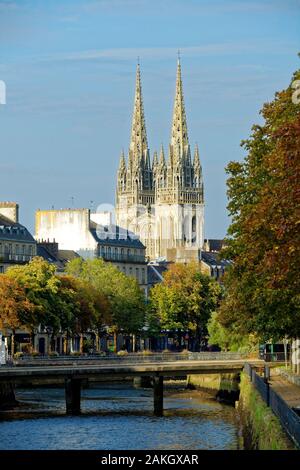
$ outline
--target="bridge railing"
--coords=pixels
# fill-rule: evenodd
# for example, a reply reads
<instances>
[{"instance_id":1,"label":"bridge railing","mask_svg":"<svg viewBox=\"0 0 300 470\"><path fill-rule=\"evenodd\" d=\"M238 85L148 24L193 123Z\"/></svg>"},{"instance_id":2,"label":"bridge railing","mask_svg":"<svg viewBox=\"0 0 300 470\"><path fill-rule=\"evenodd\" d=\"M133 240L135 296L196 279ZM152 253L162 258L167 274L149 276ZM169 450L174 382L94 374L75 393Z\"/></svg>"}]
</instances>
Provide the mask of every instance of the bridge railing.
<instances>
[{"instance_id":1,"label":"bridge railing","mask_svg":"<svg viewBox=\"0 0 300 470\"><path fill-rule=\"evenodd\" d=\"M201 352L171 353L158 353L144 354L132 353L120 356L120 355L111 355L104 356L98 355L76 356L78 355L46 356L24 356L14 360L14 364L18 366L48 364L61 364L59 365L74 363L80 364L87 363L129 363L165 362L180 361L190 361L195 360L199 361L222 360L226 361L231 360L237 360L246 359L246 355L237 353L227 352Z\"/></svg>"},{"instance_id":2,"label":"bridge railing","mask_svg":"<svg viewBox=\"0 0 300 470\"><path fill-rule=\"evenodd\" d=\"M244 372L248 375L251 381L265 403L270 407L273 412L279 419L284 429L299 449L300 447L300 417L283 399L275 390L273 390L268 381L256 373L255 369L248 363L245 363Z\"/></svg>"}]
</instances>

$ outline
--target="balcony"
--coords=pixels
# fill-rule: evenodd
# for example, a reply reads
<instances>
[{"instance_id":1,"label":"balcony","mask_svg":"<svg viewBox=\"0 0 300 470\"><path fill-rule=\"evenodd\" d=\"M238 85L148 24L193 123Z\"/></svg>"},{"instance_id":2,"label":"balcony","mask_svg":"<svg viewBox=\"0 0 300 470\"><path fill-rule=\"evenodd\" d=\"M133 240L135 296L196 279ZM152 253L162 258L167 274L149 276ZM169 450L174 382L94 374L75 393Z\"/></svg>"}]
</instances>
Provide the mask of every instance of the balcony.
<instances>
[{"instance_id":1,"label":"balcony","mask_svg":"<svg viewBox=\"0 0 300 470\"><path fill-rule=\"evenodd\" d=\"M34 255L25 254L13 253L0 253L0 262L2 263L15 264L23 264L28 262L32 259Z\"/></svg>"},{"instance_id":2,"label":"balcony","mask_svg":"<svg viewBox=\"0 0 300 470\"><path fill-rule=\"evenodd\" d=\"M146 264L146 261L145 256L141 255L128 254L124 253L125 254L105 253L99 253L99 255L103 260L112 262L133 263Z\"/></svg>"}]
</instances>

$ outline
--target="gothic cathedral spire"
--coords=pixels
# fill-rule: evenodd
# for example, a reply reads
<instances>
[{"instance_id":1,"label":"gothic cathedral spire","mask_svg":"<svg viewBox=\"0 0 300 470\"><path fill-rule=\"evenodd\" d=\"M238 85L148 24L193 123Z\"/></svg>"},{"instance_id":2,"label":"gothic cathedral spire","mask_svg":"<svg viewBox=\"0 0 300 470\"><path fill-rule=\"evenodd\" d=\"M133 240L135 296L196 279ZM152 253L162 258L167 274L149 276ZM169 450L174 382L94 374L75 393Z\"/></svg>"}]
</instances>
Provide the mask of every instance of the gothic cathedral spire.
<instances>
[{"instance_id":1,"label":"gothic cathedral spire","mask_svg":"<svg viewBox=\"0 0 300 470\"><path fill-rule=\"evenodd\" d=\"M188 135L186 118L184 102L183 90L181 74L181 68L180 59L178 56L177 69L176 88L174 105L172 126L171 137L171 147L175 156L179 150L179 155L176 157L181 157L188 152L188 148L189 144L188 139Z\"/></svg>"},{"instance_id":2,"label":"gothic cathedral spire","mask_svg":"<svg viewBox=\"0 0 300 470\"><path fill-rule=\"evenodd\" d=\"M138 63L136 74L136 83L135 92L134 107L132 125L130 145L130 152L132 153L133 159L136 163L140 161L143 157L147 159L148 148L146 130L144 112L143 104L141 83L140 70L140 66Z\"/></svg>"},{"instance_id":3,"label":"gothic cathedral spire","mask_svg":"<svg viewBox=\"0 0 300 470\"><path fill-rule=\"evenodd\" d=\"M191 252L186 258L184 252L193 248L193 258L200 260L199 255L203 242L204 210L203 182L202 171L198 147L196 147L193 161L192 161L188 135L181 72L180 58L178 58L177 67L176 88L173 113L171 135L167 161L162 147L159 155L155 152L151 163L147 139L142 93L140 66L137 64L133 115L129 149L127 163L123 151L120 159L116 197L116 220L118 225L137 234L147 249L147 255L151 260L161 256L167 260L190 259Z\"/></svg>"}]
</instances>

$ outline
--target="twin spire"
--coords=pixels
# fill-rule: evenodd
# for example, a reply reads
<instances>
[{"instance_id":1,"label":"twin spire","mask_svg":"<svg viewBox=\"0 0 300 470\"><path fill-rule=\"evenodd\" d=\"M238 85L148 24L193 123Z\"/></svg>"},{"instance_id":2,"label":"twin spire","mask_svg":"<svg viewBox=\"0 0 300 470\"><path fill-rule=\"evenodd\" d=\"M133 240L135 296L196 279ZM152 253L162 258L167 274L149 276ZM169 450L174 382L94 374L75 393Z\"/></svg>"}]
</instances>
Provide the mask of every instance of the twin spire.
<instances>
[{"instance_id":1,"label":"twin spire","mask_svg":"<svg viewBox=\"0 0 300 470\"><path fill-rule=\"evenodd\" d=\"M130 144L130 150L135 156L142 157L148 150L147 136L146 129L142 93L140 67L139 62L137 66L133 117L132 124ZM189 144L186 118L181 73L180 59L178 57L177 68L176 88L171 135L171 145L174 150L180 148L182 153L187 151Z\"/></svg>"},{"instance_id":2,"label":"twin spire","mask_svg":"<svg viewBox=\"0 0 300 470\"><path fill-rule=\"evenodd\" d=\"M184 101L182 81L181 74L181 69L180 60L178 57L177 68L176 87L174 107L173 114L172 129L171 134L171 144L174 150L179 147L183 153L183 151L187 152L188 146L189 145L188 138L187 126L185 110Z\"/></svg>"},{"instance_id":3,"label":"twin spire","mask_svg":"<svg viewBox=\"0 0 300 470\"><path fill-rule=\"evenodd\" d=\"M140 67L139 62L137 66L136 77L136 83L134 104L134 108L132 125L130 145L130 149L133 154L139 156L144 155L148 150L147 138L143 105L142 92L141 86Z\"/></svg>"},{"instance_id":4,"label":"twin spire","mask_svg":"<svg viewBox=\"0 0 300 470\"><path fill-rule=\"evenodd\" d=\"M196 171L201 171L198 147L196 146L193 164L191 160L184 100L183 87L182 83L180 59L178 56L175 96L171 131L171 135L168 164L166 164L163 146L158 157L157 152L154 153L153 162L151 166L148 146L144 112L141 81L140 64L137 65L134 105L128 161L128 167L126 170L126 163L123 151L121 155L119 169L119 180L126 179L126 185L127 189L132 189L134 185L141 190L146 189L152 189L155 177L154 173L156 168L168 167L172 173L168 180L171 181L180 181L183 186L188 187L193 187L195 178L192 166L194 166Z\"/></svg>"}]
</instances>

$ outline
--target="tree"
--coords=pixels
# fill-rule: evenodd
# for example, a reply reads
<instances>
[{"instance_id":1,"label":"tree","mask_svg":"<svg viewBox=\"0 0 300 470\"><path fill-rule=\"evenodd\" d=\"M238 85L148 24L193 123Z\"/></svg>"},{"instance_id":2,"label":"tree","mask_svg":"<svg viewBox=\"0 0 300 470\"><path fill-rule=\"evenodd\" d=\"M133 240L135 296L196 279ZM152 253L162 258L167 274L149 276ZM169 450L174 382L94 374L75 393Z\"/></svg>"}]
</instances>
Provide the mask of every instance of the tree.
<instances>
[{"instance_id":1,"label":"tree","mask_svg":"<svg viewBox=\"0 0 300 470\"><path fill-rule=\"evenodd\" d=\"M226 169L229 176L227 181L229 202L228 208L232 219L228 232L227 248L223 254L234 262L225 276L226 296L221 306L218 318L225 327L245 335L252 333L256 334L260 340L278 340L284 337L296 337L300 335L300 279L299 274L300 252L299 210L300 206L300 105L293 102L292 97L293 90L291 84L287 89L277 93L273 101L264 105L261 113L264 119L264 125L254 126L251 137L242 143L248 154L243 162L231 162ZM294 74L292 81L300 78L300 70Z\"/></svg>"},{"instance_id":2,"label":"tree","mask_svg":"<svg viewBox=\"0 0 300 470\"><path fill-rule=\"evenodd\" d=\"M110 313L108 300L103 294L97 291L94 286L89 284L86 281L70 276L65 275L60 277L61 286L58 294L61 301L65 306L64 310L70 307L70 314L66 323L65 328L69 328L73 332L82 333L92 329L101 330L103 326L110 321Z\"/></svg>"},{"instance_id":3,"label":"tree","mask_svg":"<svg viewBox=\"0 0 300 470\"><path fill-rule=\"evenodd\" d=\"M257 338L253 335L243 335L233 329L229 330L222 325L219 320L219 316L218 312L213 312L207 326L209 337L209 344L219 346L223 350L237 351L242 352L249 352L253 350L257 350Z\"/></svg>"},{"instance_id":4,"label":"tree","mask_svg":"<svg viewBox=\"0 0 300 470\"><path fill-rule=\"evenodd\" d=\"M61 317L63 313L57 296L60 286L60 280L55 274L55 266L50 264L42 258L38 257L34 257L27 265L10 267L7 271L7 276L16 280L20 286L24 288L27 298L31 303L35 305L35 309L29 312L25 320L26 325L30 328L32 332L40 325L43 327L47 326L53 328L53 333L58 332L61 328Z\"/></svg>"},{"instance_id":5,"label":"tree","mask_svg":"<svg viewBox=\"0 0 300 470\"><path fill-rule=\"evenodd\" d=\"M123 274L114 266L110 263L106 263L101 259L86 260L76 259L70 262L67 267L68 274L72 275L86 282L96 290L100 294L106 298L109 304L110 308L106 311L111 313L105 319L108 324L115 335L115 339L118 332L137 334L144 325L145 307L144 295L140 289L136 280Z\"/></svg>"},{"instance_id":6,"label":"tree","mask_svg":"<svg viewBox=\"0 0 300 470\"><path fill-rule=\"evenodd\" d=\"M6 275L2 274L0 276L0 329L11 329L12 331L11 354L14 355L14 333L16 329L25 325L27 317L31 315L35 308L35 307L26 297L25 289L19 285L18 281Z\"/></svg>"},{"instance_id":7,"label":"tree","mask_svg":"<svg viewBox=\"0 0 300 470\"><path fill-rule=\"evenodd\" d=\"M159 325L160 329L179 330L179 336L182 331L190 330L200 344L201 338L207 333L206 326L212 312L217 306L221 297L221 287L215 280L208 276L201 273L199 265L195 263L183 264L178 263L171 266L169 270L164 274L164 281L151 289L150 296L150 325Z\"/></svg>"}]
</instances>

